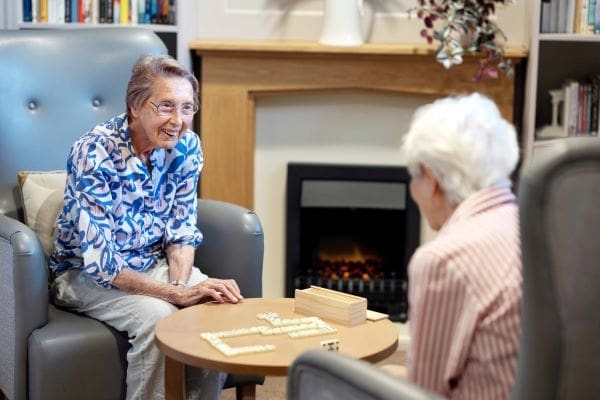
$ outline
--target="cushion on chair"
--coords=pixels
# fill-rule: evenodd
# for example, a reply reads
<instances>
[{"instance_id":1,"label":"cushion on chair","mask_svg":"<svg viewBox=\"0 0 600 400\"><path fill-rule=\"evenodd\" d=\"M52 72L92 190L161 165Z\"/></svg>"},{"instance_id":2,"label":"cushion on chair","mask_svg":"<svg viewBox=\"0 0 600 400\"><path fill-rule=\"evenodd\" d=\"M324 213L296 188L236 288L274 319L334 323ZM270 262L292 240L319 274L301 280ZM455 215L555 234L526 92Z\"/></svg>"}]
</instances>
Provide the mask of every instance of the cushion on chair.
<instances>
[{"instance_id":1,"label":"cushion on chair","mask_svg":"<svg viewBox=\"0 0 600 400\"><path fill-rule=\"evenodd\" d=\"M24 212L24 219L26 224L35 232L41 243L45 254L49 256L52 250L54 240L56 232L55 222L57 217L63 206L63 197L66 178L66 171L35 172L31 171L22 171L18 173L18 181Z\"/></svg>"}]
</instances>

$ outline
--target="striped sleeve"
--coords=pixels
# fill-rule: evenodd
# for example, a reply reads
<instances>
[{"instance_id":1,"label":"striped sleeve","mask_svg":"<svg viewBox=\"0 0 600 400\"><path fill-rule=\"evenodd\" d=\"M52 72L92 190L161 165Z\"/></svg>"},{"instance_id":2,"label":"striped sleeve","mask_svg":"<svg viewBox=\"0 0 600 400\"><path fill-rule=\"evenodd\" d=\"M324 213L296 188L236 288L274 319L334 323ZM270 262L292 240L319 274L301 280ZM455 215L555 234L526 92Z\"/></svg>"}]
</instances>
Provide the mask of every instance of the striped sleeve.
<instances>
[{"instance_id":1,"label":"striped sleeve","mask_svg":"<svg viewBox=\"0 0 600 400\"><path fill-rule=\"evenodd\" d=\"M419 249L412 258L409 268L410 279L409 290L409 298L411 345L409 351L407 370L408 378L419 385L448 397L462 373L477 322L477 304L458 268L453 268L452 261L443 259L427 249Z\"/></svg>"}]
</instances>

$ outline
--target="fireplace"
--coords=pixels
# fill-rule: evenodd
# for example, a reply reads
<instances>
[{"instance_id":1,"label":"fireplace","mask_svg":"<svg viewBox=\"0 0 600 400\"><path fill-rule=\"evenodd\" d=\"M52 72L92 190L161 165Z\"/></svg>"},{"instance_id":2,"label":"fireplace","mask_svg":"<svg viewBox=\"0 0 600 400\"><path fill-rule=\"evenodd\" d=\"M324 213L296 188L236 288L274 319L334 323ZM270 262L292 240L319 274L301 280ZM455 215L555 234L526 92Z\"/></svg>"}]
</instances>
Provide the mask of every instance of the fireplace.
<instances>
[{"instance_id":1,"label":"fireplace","mask_svg":"<svg viewBox=\"0 0 600 400\"><path fill-rule=\"evenodd\" d=\"M286 296L294 297L294 290L316 285L357 295L367 298L369 309L389 314L392 320L405 322L407 318L407 264L419 242L420 220L418 209L408 193L409 176L406 169L400 166L379 166L289 163L288 167L287 184L286 239Z\"/></svg>"}]
</instances>

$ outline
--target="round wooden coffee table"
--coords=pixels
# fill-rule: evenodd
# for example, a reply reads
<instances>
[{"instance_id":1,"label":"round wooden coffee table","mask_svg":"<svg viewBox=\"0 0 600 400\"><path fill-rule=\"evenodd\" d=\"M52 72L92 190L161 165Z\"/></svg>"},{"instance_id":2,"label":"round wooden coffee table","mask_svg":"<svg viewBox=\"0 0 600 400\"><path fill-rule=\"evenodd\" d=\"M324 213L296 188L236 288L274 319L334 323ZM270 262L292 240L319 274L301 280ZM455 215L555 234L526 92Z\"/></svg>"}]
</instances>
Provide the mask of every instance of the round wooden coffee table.
<instances>
[{"instance_id":1,"label":"round wooden coffee table","mask_svg":"<svg viewBox=\"0 0 600 400\"><path fill-rule=\"evenodd\" d=\"M325 321L337 329L335 333L298 339L289 338L287 334L273 335L264 335L258 334L222 339L231 347L265 344L276 345L276 350L268 352L233 356L226 356L200 337L201 332L211 332L269 324L265 321L257 318L257 313L275 312L282 318L300 318L306 316L294 313L294 299L286 298L250 298L236 304L227 304L207 303L183 309L163 319L156 325L155 338L158 347L166 356L166 398L184 398L184 374L183 366L187 365L238 374L274 376L286 376L288 368L297 356L308 349L321 347L321 341L334 338L339 340L339 352L357 358L373 362L381 361L391 355L398 347L398 331L395 325L387 319L376 321L368 321L353 327L349 327Z\"/></svg>"}]
</instances>

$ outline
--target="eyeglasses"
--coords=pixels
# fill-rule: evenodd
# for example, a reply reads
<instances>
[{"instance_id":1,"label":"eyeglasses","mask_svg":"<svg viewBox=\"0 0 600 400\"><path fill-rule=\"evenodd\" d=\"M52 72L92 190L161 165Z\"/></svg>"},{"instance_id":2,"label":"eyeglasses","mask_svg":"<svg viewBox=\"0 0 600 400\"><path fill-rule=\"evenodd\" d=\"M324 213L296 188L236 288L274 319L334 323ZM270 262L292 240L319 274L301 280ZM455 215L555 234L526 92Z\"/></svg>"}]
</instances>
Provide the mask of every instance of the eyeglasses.
<instances>
[{"instance_id":1,"label":"eyeglasses","mask_svg":"<svg viewBox=\"0 0 600 400\"><path fill-rule=\"evenodd\" d=\"M172 115L174 111L178 108L177 105L171 102L160 102L157 104L151 101L148 102L155 108L157 115L162 116L168 116ZM179 106L182 114L187 115L193 115L197 112L199 108L196 104L192 103L184 103Z\"/></svg>"}]
</instances>

